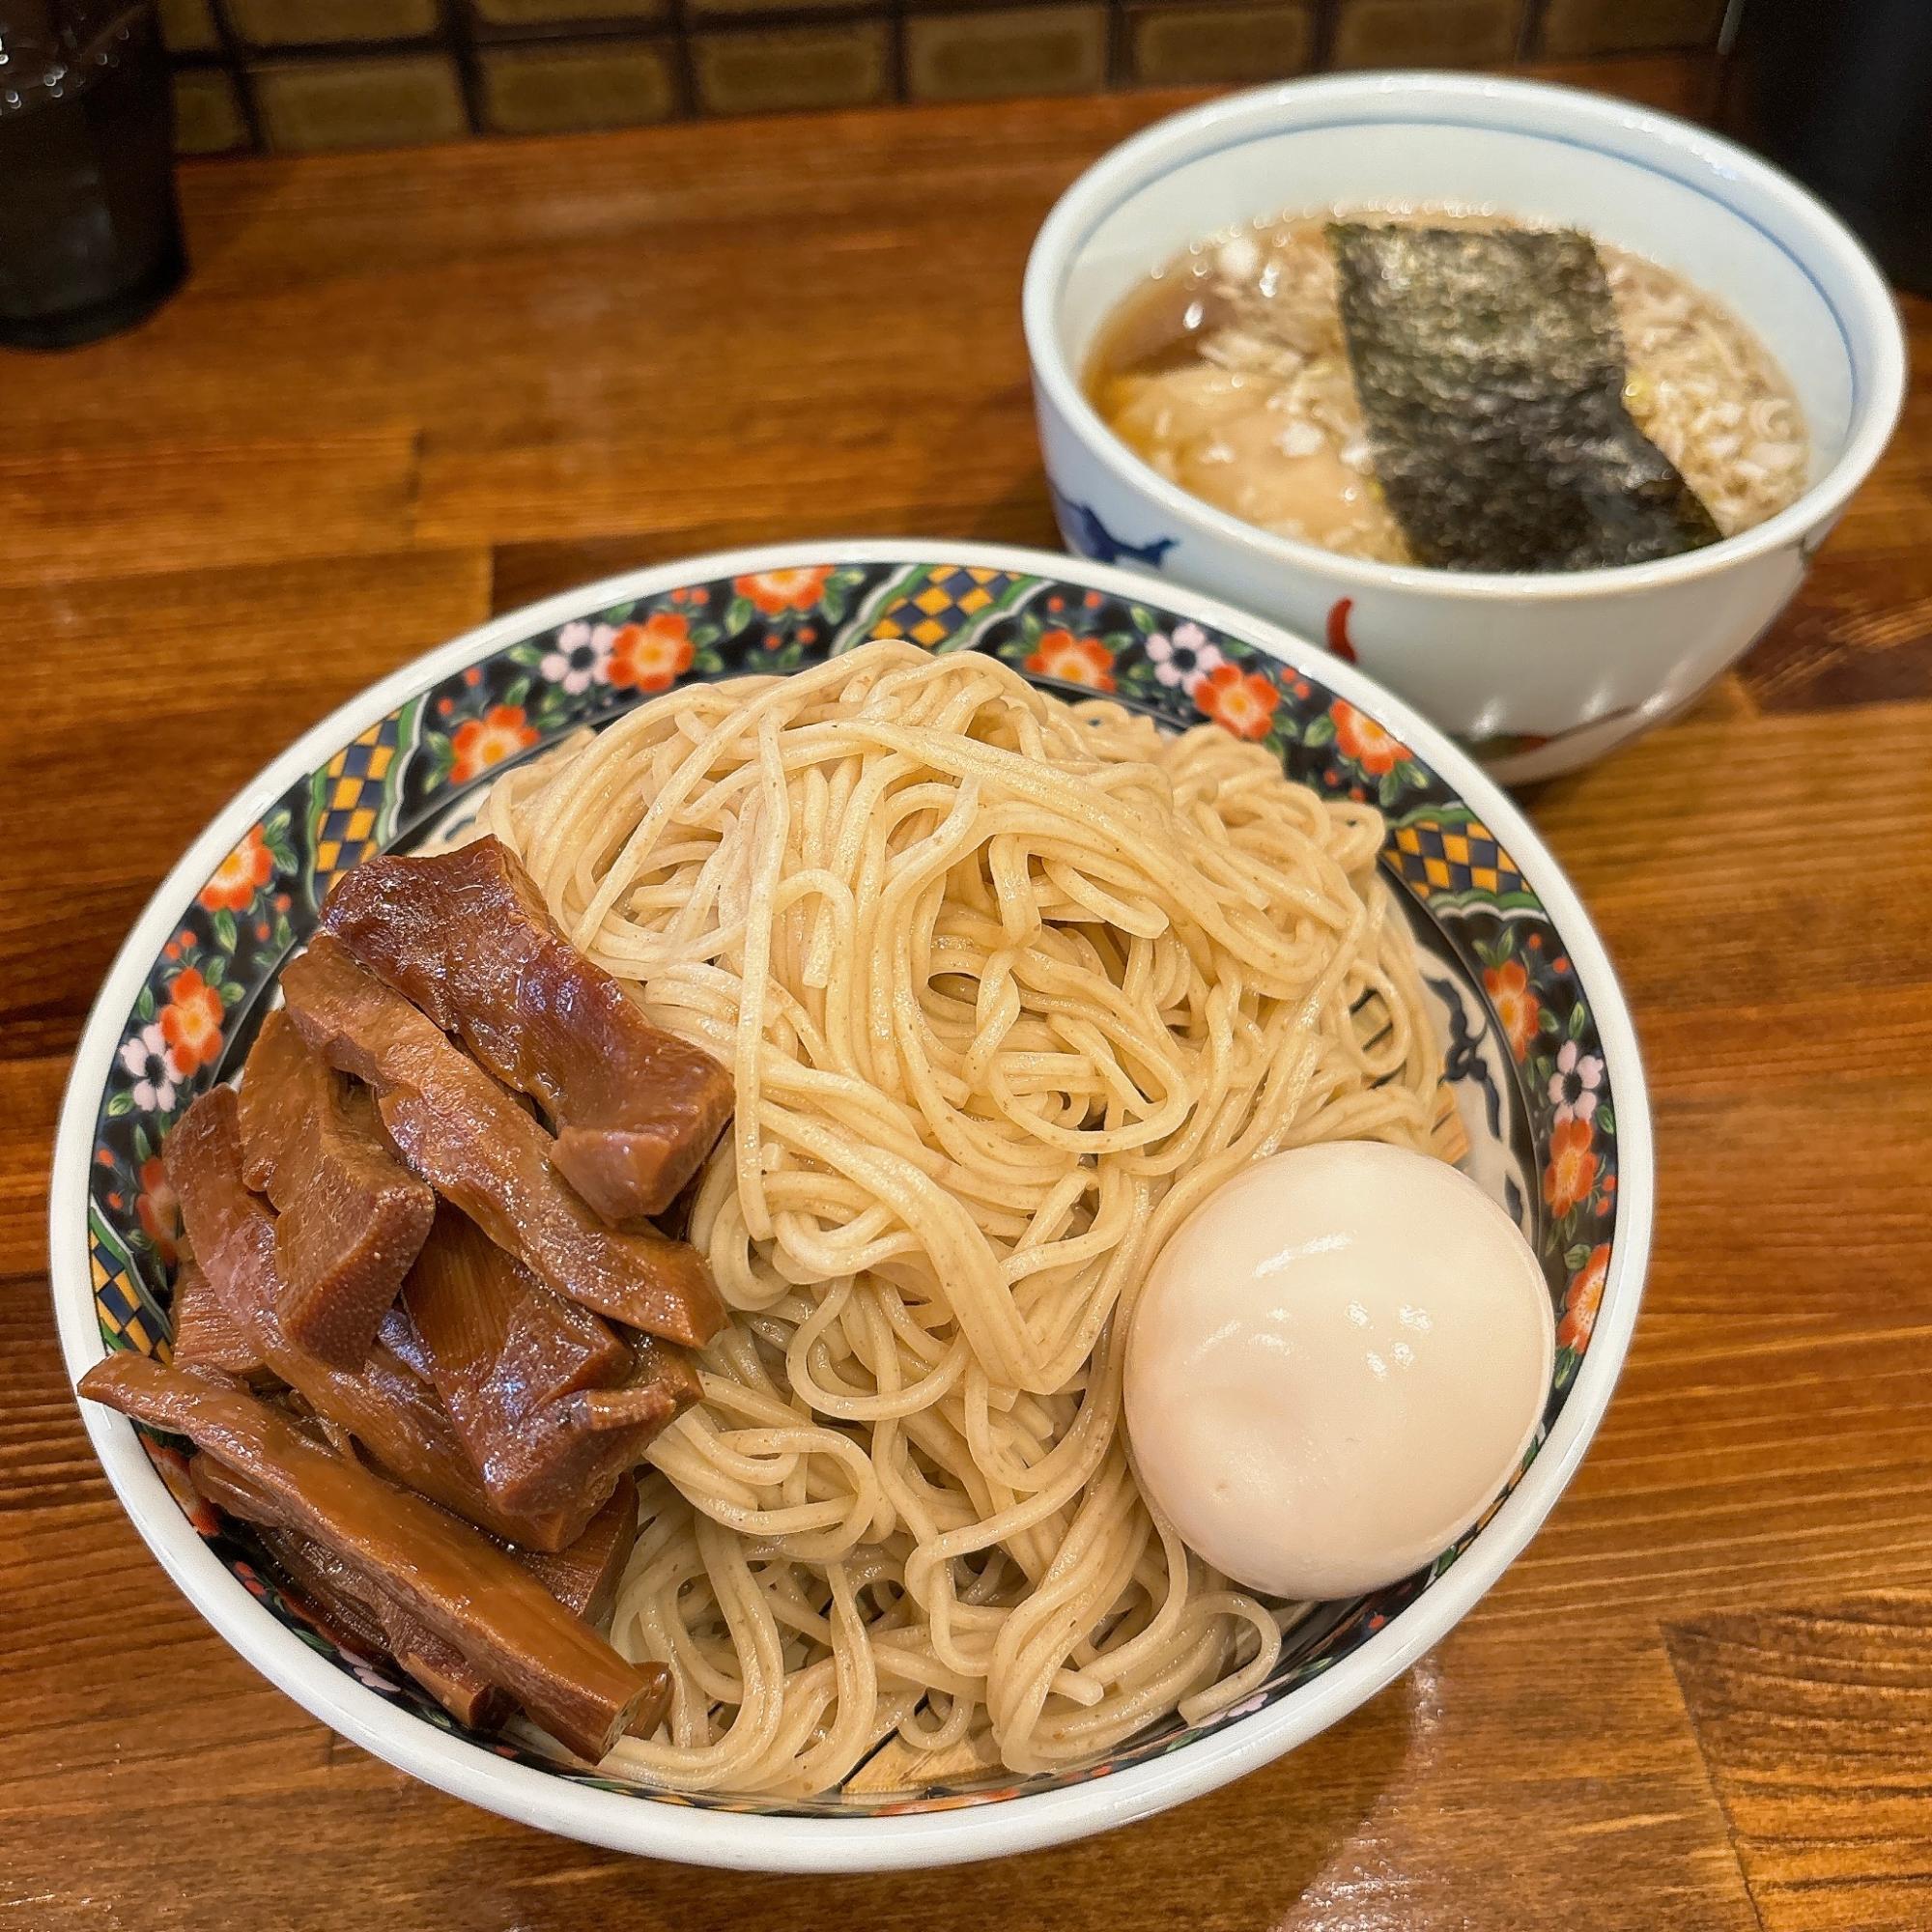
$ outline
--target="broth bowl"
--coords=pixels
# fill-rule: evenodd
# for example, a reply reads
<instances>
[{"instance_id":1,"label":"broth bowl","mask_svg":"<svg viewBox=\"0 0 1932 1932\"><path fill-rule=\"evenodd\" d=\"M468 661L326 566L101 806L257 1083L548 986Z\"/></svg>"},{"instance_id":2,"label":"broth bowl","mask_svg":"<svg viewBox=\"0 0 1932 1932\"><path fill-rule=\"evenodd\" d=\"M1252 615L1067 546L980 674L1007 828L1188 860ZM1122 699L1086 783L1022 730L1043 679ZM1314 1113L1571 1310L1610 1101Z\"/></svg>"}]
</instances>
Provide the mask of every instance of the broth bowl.
<instances>
[{"instance_id":1,"label":"broth bowl","mask_svg":"<svg viewBox=\"0 0 1932 1932\"><path fill-rule=\"evenodd\" d=\"M1812 554L1885 448L1902 405L1906 361L1899 318L1882 275L1851 233L1818 200L1745 151L1671 116L1563 87L1429 71L1327 76L1238 94L1165 120L1104 156L1068 188L1038 233L1026 272L1022 306L1044 461L1065 542L1077 554L1161 574L1270 618L1372 670L1510 782L1578 767L1684 707L1748 648L1794 595ZM1528 222L1574 227L1659 263L1722 301L1761 337L1790 378L1811 438L1811 475L1799 499L1757 526L1703 549L1646 563L1563 574L1463 573L1353 558L1250 526L1162 478L1105 425L1083 392L1082 373L1099 333L1124 298L1196 241L1280 213L1400 203L1492 208Z\"/></svg>"},{"instance_id":2,"label":"broth bowl","mask_svg":"<svg viewBox=\"0 0 1932 1932\"><path fill-rule=\"evenodd\" d=\"M475 1804L550 1831L652 1857L742 1867L823 1871L932 1865L1032 1849L1121 1825L1226 1783L1342 1719L1437 1642L1503 1573L1554 1505L1605 1411L1637 1312L1650 1236L1653 1164L1643 1073L1616 977L1572 888L1526 820L1469 758L1364 674L1214 601L1128 573L1041 553L963 545L867 542L721 554L614 578L503 616L403 668L305 734L222 810L158 889L115 960L81 1040L64 1107L49 1199L53 1292L65 1359L74 1379L113 1349L166 1349L178 1235L157 1151L195 1096L238 1069L333 880L377 852L413 849L462 824L508 763L619 717L674 681L796 670L876 637L991 654L1067 698L1104 692L1168 729L1213 721L1265 748L1323 795L1375 799L1386 816L1383 869L1414 942L1474 1179L1515 1218L1537 1253L1557 1320L1557 1349L1537 1437L1506 1493L1475 1528L1414 1576L1295 1625L1268 1681L1236 1706L1191 1723L1167 1719L1087 1763L1030 1776L980 1765L867 1762L837 1791L807 1798L654 1791L564 1758L537 1735L466 1732L383 1659L357 1653L276 1576L247 1533L196 1500L178 1446L90 1402L84 1423L116 1492L154 1553L216 1632L324 1723L406 1772ZM195 1025L191 1065L162 1051L187 1015ZM676 646L645 664L640 639Z\"/></svg>"}]
</instances>

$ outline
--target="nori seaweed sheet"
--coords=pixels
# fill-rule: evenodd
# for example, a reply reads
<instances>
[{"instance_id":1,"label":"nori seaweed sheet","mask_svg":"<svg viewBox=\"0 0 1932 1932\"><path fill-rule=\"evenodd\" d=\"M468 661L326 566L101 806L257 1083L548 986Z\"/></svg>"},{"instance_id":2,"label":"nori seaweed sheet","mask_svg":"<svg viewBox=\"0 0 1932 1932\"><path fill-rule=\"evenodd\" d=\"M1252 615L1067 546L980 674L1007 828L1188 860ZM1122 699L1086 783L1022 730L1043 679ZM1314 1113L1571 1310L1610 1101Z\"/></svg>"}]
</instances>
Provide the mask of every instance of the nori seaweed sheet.
<instances>
[{"instance_id":1,"label":"nori seaweed sheet","mask_svg":"<svg viewBox=\"0 0 1932 1932\"><path fill-rule=\"evenodd\" d=\"M1334 222L1327 229L1339 273L1341 316L1378 480L1418 563L1450 569L1523 573L1620 565L1670 555L1716 541L1720 534L1702 501L1624 409L1625 348L1605 276L1590 238L1575 231L1481 230Z\"/></svg>"}]
</instances>

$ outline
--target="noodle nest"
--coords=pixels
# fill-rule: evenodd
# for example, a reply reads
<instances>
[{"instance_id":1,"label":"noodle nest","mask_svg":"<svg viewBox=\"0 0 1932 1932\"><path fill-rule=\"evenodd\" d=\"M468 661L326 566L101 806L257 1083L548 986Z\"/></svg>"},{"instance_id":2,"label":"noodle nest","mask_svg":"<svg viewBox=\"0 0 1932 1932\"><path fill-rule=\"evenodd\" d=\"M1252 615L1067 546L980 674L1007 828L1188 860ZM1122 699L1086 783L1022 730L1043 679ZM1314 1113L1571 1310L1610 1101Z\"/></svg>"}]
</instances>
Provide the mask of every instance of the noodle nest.
<instances>
[{"instance_id":1,"label":"noodle nest","mask_svg":"<svg viewBox=\"0 0 1932 1932\"><path fill-rule=\"evenodd\" d=\"M666 1789L798 1795L835 1788L884 1741L1029 1775L1085 1762L1170 1712L1194 1719L1261 1685L1297 1610L1240 1591L1190 1553L1140 1492L1122 1422L1122 1357L1136 1290L1171 1231L1237 1167L1277 1150L1346 1137L1425 1148L1440 1073L1407 933L1378 875L1379 814L1290 782L1271 753L1208 725L1174 737L1111 703L1065 704L991 658L878 641L797 674L681 687L497 783L484 823L521 855L562 929L667 1028L719 1055L736 1078L737 1116L696 1183L690 1228L736 1319L699 1358L703 1400L656 1439L642 1484L639 1537L617 1598L611 1640L671 1668L672 1714L655 1738L620 1742L607 1768Z\"/></svg>"}]
</instances>

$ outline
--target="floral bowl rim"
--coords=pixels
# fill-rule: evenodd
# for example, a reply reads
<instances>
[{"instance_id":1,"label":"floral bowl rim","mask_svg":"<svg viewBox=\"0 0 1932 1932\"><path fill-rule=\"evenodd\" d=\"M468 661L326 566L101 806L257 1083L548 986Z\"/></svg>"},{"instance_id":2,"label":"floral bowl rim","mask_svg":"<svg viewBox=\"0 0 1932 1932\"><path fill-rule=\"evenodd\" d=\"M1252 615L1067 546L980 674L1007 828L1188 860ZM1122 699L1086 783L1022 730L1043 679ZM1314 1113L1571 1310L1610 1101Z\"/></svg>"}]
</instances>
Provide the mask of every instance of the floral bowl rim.
<instances>
[{"instance_id":1,"label":"floral bowl rim","mask_svg":"<svg viewBox=\"0 0 1932 1932\"><path fill-rule=\"evenodd\" d=\"M78 1405L94 1450L134 1526L176 1584L231 1646L311 1715L380 1758L449 1794L531 1826L617 1851L730 1868L822 1872L921 1868L1034 1850L1126 1824L1212 1790L1267 1763L1350 1713L1406 1669L1461 1621L1527 1544L1565 1490L1608 1404L1634 1329L1650 1248L1654 1181L1647 1093L1634 1029L1609 959L1573 887L1527 819L1471 758L1409 706L1317 646L1213 599L1083 559L1009 546L884 539L793 543L714 554L622 573L503 614L412 661L350 699L274 758L219 811L158 886L118 953L88 1017L62 1106L48 1198L52 1293L64 1359L74 1379L107 1352L97 1315L89 1238L90 1169L105 1086L130 1008L187 900L286 789L411 698L499 651L626 599L651 598L708 580L831 566L913 565L1010 573L1142 603L1151 599L1313 680L1400 739L1497 837L1561 941L1594 1023L1617 1105L1618 1182L1612 1248L1593 1333L1556 1419L1531 1463L1451 1569L1341 1660L1265 1707L1086 1781L948 1808L857 1816L774 1814L647 1803L501 1756L385 1700L310 1648L258 1601L189 1522L128 1419L90 1403Z\"/></svg>"}]
</instances>

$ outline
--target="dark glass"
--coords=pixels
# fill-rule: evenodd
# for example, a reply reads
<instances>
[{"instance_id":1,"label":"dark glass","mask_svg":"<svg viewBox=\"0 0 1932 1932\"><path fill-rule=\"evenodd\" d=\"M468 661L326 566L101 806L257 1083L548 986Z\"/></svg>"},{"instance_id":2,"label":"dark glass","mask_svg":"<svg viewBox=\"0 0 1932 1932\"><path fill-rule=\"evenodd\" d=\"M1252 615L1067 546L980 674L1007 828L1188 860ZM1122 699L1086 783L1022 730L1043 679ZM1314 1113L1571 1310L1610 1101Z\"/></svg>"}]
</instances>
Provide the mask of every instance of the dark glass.
<instances>
[{"instance_id":1,"label":"dark glass","mask_svg":"<svg viewBox=\"0 0 1932 1932\"><path fill-rule=\"evenodd\" d=\"M92 340L141 320L178 286L185 270L173 175L173 96L153 6L63 4L61 0L0 0L0 345L53 349Z\"/></svg>"},{"instance_id":2,"label":"dark glass","mask_svg":"<svg viewBox=\"0 0 1932 1932\"><path fill-rule=\"evenodd\" d=\"M1736 0L1725 80L1725 120L1730 129L1815 190L1854 227L1897 283L1921 293L1932 293L1932 0Z\"/></svg>"}]
</instances>

